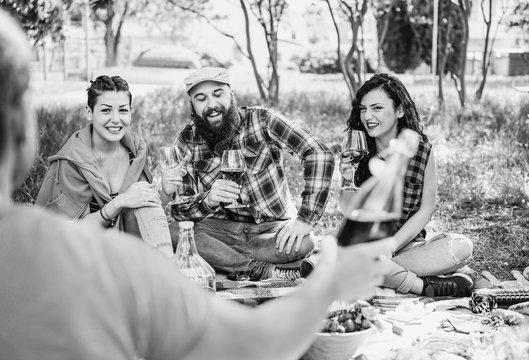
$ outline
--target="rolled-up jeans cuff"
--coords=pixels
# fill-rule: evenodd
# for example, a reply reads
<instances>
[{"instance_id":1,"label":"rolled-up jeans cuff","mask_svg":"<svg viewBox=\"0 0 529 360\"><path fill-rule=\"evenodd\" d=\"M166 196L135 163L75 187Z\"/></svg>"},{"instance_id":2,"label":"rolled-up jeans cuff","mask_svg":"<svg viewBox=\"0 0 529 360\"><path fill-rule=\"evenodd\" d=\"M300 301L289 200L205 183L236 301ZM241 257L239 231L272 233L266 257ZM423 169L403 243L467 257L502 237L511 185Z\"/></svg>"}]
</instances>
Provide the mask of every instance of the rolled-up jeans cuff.
<instances>
[{"instance_id":1,"label":"rolled-up jeans cuff","mask_svg":"<svg viewBox=\"0 0 529 360\"><path fill-rule=\"evenodd\" d=\"M406 274L403 281L402 282L398 287L396 290L401 293L409 293L413 287L417 278L417 275L411 271L405 270Z\"/></svg>"},{"instance_id":2,"label":"rolled-up jeans cuff","mask_svg":"<svg viewBox=\"0 0 529 360\"><path fill-rule=\"evenodd\" d=\"M172 256L172 244L166 216L162 206L156 206L154 207L145 207L134 209L134 211L142 239L150 246L159 250L168 256Z\"/></svg>"}]
</instances>

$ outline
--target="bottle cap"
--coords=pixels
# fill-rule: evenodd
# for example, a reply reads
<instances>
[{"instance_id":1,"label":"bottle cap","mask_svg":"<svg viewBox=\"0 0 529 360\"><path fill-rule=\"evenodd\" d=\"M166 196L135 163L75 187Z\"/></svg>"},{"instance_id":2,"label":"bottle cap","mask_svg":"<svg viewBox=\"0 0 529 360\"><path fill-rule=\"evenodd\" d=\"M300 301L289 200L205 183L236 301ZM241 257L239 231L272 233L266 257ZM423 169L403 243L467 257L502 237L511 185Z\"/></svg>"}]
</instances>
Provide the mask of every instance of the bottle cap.
<instances>
[{"instance_id":1,"label":"bottle cap","mask_svg":"<svg viewBox=\"0 0 529 360\"><path fill-rule=\"evenodd\" d=\"M179 227L181 230L186 229L192 229L194 227L194 223L191 221L183 221L179 223Z\"/></svg>"}]
</instances>

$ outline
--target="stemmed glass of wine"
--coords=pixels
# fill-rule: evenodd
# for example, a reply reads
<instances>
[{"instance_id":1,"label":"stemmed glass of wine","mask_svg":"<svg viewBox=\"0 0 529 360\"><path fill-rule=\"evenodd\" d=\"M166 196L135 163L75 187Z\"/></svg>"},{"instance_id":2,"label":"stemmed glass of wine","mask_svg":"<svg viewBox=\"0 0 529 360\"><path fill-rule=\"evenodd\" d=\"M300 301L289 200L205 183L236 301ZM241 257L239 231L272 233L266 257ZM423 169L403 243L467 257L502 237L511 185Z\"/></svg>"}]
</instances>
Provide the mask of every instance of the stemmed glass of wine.
<instances>
[{"instance_id":1,"label":"stemmed glass of wine","mask_svg":"<svg viewBox=\"0 0 529 360\"><path fill-rule=\"evenodd\" d=\"M161 171L166 181L176 186L175 199L168 203L168 205L173 205L180 204L184 202L179 195L182 183L182 178L183 168L185 164L183 160L183 157L179 149L176 145L169 145L160 147L160 165Z\"/></svg>"},{"instance_id":2,"label":"stemmed glass of wine","mask_svg":"<svg viewBox=\"0 0 529 360\"><path fill-rule=\"evenodd\" d=\"M246 162L243 155L241 150L225 150L222 155L221 166L221 171L223 175L224 179L233 181L239 183L242 176L246 171ZM229 204L224 207L230 209L242 208L246 208L248 205L241 204L236 200Z\"/></svg>"},{"instance_id":3,"label":"stemmed glass of wine","mask_svg":"<svg viewBox=\"0 0 529 360\"><path fill-rule=\"evenodd\" d=\"M368 150L367 143L365 135L363 131L356 130L352 130L345 133L341 146L341 156L344 161L349 161L353 168L352 180L350 184L341 188L342 190L351 191L355 191L359 189L355 184L355 173L357 169L359 162L368 154Z\"/></svg>"}]
</instances>

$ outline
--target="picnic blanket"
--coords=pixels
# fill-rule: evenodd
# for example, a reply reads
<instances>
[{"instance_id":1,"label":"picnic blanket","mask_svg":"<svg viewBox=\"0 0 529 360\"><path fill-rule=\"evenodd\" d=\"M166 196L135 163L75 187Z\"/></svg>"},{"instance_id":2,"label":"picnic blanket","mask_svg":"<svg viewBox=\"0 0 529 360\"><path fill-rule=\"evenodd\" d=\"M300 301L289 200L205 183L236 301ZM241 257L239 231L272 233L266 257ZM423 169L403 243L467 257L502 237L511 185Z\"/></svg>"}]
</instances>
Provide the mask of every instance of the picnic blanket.
<instances>
[{"instance_id":1,"label":"picnic blanket","mask_svg":"<svg viewBox=\"0 0 529 360\"><path fill-rule=\"evenodd\" d=\"M217 275L216 285L217 291L216 296L222 299L235 300L248 305L256 305L270 299L282 296L296 290L297 287L304 282L304 279L289 280L285 279L271 279L259 281L235 281L226 279L226 277L222 275Z\"/></svg>"}]
</instances>

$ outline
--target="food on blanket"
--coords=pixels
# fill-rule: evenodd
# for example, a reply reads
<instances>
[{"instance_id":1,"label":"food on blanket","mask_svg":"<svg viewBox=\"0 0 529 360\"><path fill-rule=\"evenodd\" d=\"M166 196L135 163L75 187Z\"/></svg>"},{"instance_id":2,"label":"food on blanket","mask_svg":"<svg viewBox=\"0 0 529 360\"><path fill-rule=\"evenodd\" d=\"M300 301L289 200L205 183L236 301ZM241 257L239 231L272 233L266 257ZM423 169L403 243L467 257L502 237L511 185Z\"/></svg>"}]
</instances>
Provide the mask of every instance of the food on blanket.
<instances>
[{"instance_id":1,"label":"food on blanket","mask_svg":"<svg viewBox=\"0 0 529 360\"><path fill-rule=\"evenodd\" d=\"M525 302L524 302L512 305L508 308L508 310L515 311L521 314L528 315L529 315L529 301Z\"/></svg>"},{"instance_id":2,"label":"food on blanket","mask_svg":"<svg viewBox=\"0 0 529 360\"><path fill-rule=\"evenodd\" d=\"M473 313L482 314L490 312L493 309L497 307L496 301L494 296L483 293L476 291L474 291L471 296L469 303L471 309Z\"/></svg>"},{"instance_id":3,"label":"food on blanket","mask_svg":"<svg viewBox=\"0 0 529 360\"><path fill-rule=\"evenodd\" d=\"M404 331L403 328L398 326L394 324L392 327L392 332L397 335L402 335Z\"/></svg>"},{"instance_id":4,"label":"food on blanket","mask_svg":"<svg viewBox=\"0 0 529 360\"><path fill-rule=\"evenodd\" d=\"M486 297L493 297L495 302L499 306L508 306L522 302L529 301L529 289L478 289L473 291L472 298L479 296Z\"/></svg>"},{"instance_id":5,"label":"food on blanket","mask_svg":"<svg viewBox=\"0 0 529 360\"><path fill-rule=\"evenodd\" d=\"M419 348L427 350L430 354L430 357L425 357L425 359L461 359L459 358L471 359L475 358L474 350L472 345L472 341L470 337L462 334L454 333L436 332L438 333L429 334L421 338L419 338L415 346ZM434 355L440 355L444 354L440 357L434 357Z\"/></svg>"},{"instance_id":6,"label":"food on blanket","mask_svg":"<svg viewBox=\"0 0 529 360\"><path fill-rule=\"evenodd\" d=\"M502 309L493 309L490 314L491 318L500 318L508 325L516 325L522 322L524 319L523 315L515 311Z\"/></svg>"},{"instance_id":7,"label":"food on blanket","mask_svg":"<svg viewBox=\"0 0 529 360\"><path fill-rule=\"evenodd\" d=\"M349 333L368 329L372 327L372 325L377 325L378 320L376 320L377 311L365 301L358 301L353 304L349 305L342 309L336 310L330 312L321 332L330 333Z\"/></svg>"},{"instance_id":8,"label":"food on blanket","mask_svg":"<svg viewBox=\"0 0 529 360\"><path fill-rule=\"evenodd\" d=\"M426 349L422 349L414 347L404 348L392 350L390 357L386 360L466 360L466 358L458 355L443 351L433 352Z\"/></svg>"}]
</instances>

